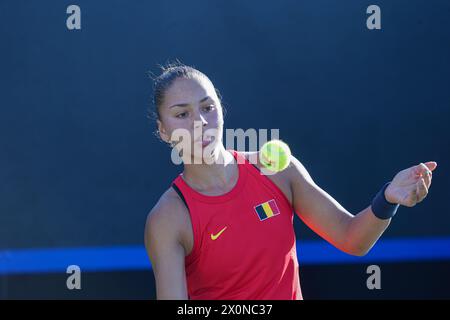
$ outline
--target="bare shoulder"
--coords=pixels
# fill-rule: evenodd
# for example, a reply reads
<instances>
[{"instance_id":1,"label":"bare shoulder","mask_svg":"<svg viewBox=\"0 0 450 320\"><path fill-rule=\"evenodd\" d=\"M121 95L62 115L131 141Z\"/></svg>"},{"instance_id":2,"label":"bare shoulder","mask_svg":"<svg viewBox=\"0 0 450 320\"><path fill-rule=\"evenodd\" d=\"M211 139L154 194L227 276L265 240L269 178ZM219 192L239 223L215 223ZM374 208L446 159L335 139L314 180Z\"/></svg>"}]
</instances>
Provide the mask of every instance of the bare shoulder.
<instances>
[{"instance_id":1,"label":"bare shoulder","mask_svg":"<svg viewBox=\"0 0 450 320\"><path fill-rule=\"evenodd\" d=\"M288 169L271 175L267 175L267 178L271 180L284 194L290 203L293 204L293 199L291 187L291 174L288 166ZM254 165L261 170L263 167L262 163L259 160L259 151L247 151L242 153L249 162Z\"/></svg>"},{"instance_id":2,"label":"bare shoulder","mask_svg":"<svg viewBox=\"0 0 450 320\"><path fill-rule=\"evenodd\" d=\"M309 173L306 168L295 156L291 155L289 167L286 170L292 185L298 188L303 189L311 187L315 184Z\"/></svg>"},{"instance_id":3,"label":"bare shoulder","mask_svg":"<svg viewBox=\"0 0 450 320\"><path fill-rule=\"evenodd\" d=\"M184 237L187 223L187 209L182 201L178 196L175 191L170 188L159 199L148 215L145 230L145 245L148 256L150 259L155 279L157 299L187 299L186 277L185 270L185 257L187 254L187 244Z\"/></svg>"},{"instance_id":4,"label":"bare shoulder","mask_svg":"<svg viewBox=\"0 0 450 320\"><path fill-rule=\"evenodd\" d=\"M187 250L188 246L187 239L189 239L189 231L192 232L190 219L188 209L176 192L171 188L170 188L164 192L149 213L147 217L145 229L145 241L147 245L153 239L159 242L166 241L174 241L182 244Z\"/></svg>"}]
</instances>

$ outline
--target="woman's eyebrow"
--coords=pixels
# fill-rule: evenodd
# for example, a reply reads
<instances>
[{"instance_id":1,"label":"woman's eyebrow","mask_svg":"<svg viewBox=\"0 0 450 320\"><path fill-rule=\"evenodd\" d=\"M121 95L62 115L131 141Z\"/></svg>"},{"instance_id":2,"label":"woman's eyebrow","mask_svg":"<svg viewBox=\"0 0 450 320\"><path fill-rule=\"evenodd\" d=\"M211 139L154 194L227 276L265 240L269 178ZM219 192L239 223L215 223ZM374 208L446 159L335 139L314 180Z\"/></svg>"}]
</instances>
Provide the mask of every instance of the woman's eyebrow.
<instances>
[{"instance_id":1,"label":"woman's eyebrow","mask_svg":"<svg viewBox=\"0 0 450 320\"><path fill-rule=\"evenodd\" d=\"M185 107L189 106L189 103L184 103L180 104L176 104L169 107L169 109L175 107ZM209 97L211 96L207 96L203 98L198 102L201 103L211 98Z\"/></svg>"}]
</instances>

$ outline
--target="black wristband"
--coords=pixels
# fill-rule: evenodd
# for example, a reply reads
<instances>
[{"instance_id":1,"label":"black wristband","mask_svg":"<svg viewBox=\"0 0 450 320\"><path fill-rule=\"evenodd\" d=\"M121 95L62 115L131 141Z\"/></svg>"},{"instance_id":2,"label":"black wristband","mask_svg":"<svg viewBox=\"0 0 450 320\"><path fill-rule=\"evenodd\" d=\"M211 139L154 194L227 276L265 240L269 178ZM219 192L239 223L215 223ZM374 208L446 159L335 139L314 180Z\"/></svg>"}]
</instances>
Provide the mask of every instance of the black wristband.
<instances>
[{"instance_id":1,"label":"black wristband","mask_svg":"<svg viewBox=\"0 0 450 320\"><path fill-rule=\"evenodd\" d=\"M392 218L396 213L397 210L400 205L398 204L393 204L387 201L385 197L384 193L390 182L387 182L376 195L373 199L371 205L372 211L376 217L377 217L384 220Z\"/></svg>"}]
</instances>

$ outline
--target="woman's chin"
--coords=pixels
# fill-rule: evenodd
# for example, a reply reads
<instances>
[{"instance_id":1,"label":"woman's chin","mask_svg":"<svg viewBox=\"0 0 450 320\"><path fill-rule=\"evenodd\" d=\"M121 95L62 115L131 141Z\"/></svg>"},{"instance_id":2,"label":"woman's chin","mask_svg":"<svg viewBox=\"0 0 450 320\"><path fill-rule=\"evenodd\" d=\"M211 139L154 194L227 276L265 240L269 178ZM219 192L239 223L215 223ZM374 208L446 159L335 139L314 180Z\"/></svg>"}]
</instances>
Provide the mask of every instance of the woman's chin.
<instances>
[{"instance_id":1,"label":"woman's chin","mask_svg":"<svg viewBox=\"0 0 450 320\"><path fill-rule=\"evenodd\" d=\"M196 143L190 156L194 164L211 164L214 160L216 157L215 158L215 154L217 154L217 147L213 140L203 146L203 144L201 143Z\"/></svg>"}]
</instances>

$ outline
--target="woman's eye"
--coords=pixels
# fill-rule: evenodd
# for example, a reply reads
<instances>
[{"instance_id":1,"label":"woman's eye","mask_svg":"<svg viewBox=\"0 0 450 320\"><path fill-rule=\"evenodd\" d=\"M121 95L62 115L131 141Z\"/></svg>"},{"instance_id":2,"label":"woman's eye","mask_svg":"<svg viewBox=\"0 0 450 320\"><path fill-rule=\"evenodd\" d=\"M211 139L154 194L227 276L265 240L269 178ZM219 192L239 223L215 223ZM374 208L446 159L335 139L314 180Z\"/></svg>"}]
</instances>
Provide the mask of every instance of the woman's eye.
<instances>
[{"instance_id":1,"label":"woman's eye","mask_svg":"<svg viewBox=\"0 0 450 320\"><path fill-rule=\"evenodd\" d=\"M179 114L175 117L180 118L184 118L187 114L187 112L185 112L180 114Z\"/></svg>"},{"instance_id":2,"label":"woman's eye","mask_svg":"<svg viewBox=\"0 0 450 320\"><path fill-rule=\"evenodd\" d=\"M206 106L205 109L208 111L212 111L214 109L214 105L208 105L210 106Z\"/></svg>"}]
</instances>

